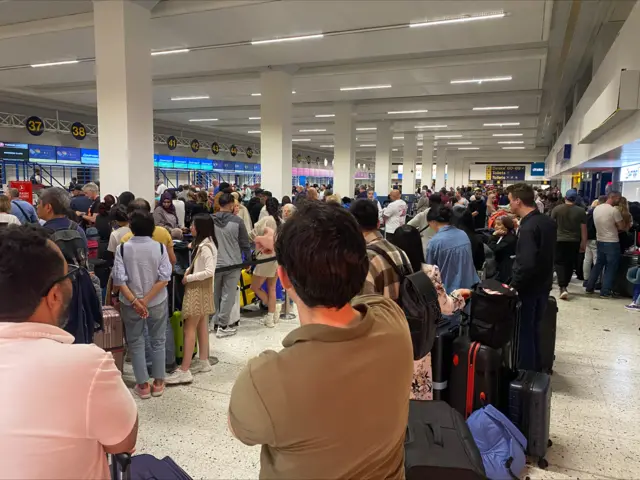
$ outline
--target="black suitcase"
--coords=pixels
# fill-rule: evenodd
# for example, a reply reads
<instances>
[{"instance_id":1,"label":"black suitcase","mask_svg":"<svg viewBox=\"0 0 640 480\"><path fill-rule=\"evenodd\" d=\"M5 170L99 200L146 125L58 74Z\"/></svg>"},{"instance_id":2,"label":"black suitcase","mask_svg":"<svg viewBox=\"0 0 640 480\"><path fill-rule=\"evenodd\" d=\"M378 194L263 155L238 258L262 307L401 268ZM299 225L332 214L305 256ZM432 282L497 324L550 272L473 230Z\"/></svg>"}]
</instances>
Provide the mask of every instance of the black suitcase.
<instances>
[{"instance_id":1,"label":"black suitcase","mask_svg":"<svg viewBox=\"0 0 640 480\"><path fill-rule=\"evenodd\" d=\"M431 352L432 370L433 400L449 401L449 393L448 384L451 372L453 353L453 342L459 335L460 327L459 323L448 319L443 319L436 327L436 331L434 345Z\"/></svg>"},{"instance_id":2,"label":"black suitcase","mask_svg":"<svg viewBox=\"0 0 640 480\"><path fill-rule=\"evenodd\" d=\"M544 457L551 443L549 439L551 399L551 387L550 376L544 373L520 370L516 378L511 381L509 391L508 417L519 429L527 439L527 454L537 459L539 468L545 468L549 465Z\"/></svg>"},{"instance_id":3,"label":"black suitcase","mask_svg":"<svg viewBox=\"0 0 640 480\"><path fill-rule=\"evenodd\" d=\"M540 350L539 355L540 359L541 371L549 374L553 374L553 366L555 358L556 331L557 327L557 318L558 308L556 299L550 295L546 310L542 320L539 326L539 346Z\"/></svg>"},{"instance_id":4,"label":"black suitcase","mask_svg":"<svg viewBox=\"0 0 640 480\"><path fill-rule=\"evenodd\" d=\"M463 417L456 411L444 402L411 400L409 410L409 418L405 440L405 480L441 479L445 478L451 480L477 480L486 478L482 459L474 440Z\"/></svg>"},{"instance_id":5,"label":"black suitcase","mask_svg":"<svg viewBox=\"0 0 640 480\"><path fill-rule=\"evenodd\" d=\"M470 340L467 336L462 336L454 340L452 366L449 382L449 404L463 415L465 419L474 411L489 403L501 411L505 405L506 401L508 381L505 376L507 373L503 367L503 352Z\"/></svg>"}]
</instances>

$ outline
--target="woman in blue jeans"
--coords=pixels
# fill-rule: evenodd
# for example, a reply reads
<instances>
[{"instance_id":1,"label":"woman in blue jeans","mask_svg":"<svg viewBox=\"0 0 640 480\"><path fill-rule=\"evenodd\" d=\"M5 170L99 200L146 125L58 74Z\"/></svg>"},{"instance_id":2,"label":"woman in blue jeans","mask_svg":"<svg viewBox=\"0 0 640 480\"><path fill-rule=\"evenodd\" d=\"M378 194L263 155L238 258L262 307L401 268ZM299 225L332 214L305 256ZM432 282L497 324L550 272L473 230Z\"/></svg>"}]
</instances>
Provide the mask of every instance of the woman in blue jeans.
<instances>
[{"instance_id":1,"label":"woman in blue jeans","mask_svg":"<svg viewBox=\"0 0 640 480\"><path fill-rule=\"evenodd\" d=\"M112 274L113 284L120 289L121 314L124 324L136 382L134 393L143 399L162 395L165 387L165 351L168 308L166 287L171 277L172 267L165 247L152 239L155 226L151 213L138 210L131 214L130 228L134 236L126 243L117 247ZM154 380L153 385L149 386L149 377L145 352L145 323L150 337L152 373Z\"/></svg>"}]
</instances>

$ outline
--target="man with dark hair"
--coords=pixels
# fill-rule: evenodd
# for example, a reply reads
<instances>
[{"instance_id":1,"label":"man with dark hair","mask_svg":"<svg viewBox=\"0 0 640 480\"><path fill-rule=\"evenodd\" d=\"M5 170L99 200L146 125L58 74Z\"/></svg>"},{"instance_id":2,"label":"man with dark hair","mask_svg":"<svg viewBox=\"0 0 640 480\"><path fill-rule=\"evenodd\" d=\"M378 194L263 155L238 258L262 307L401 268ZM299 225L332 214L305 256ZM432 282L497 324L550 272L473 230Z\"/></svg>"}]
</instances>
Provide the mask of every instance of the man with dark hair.
<instances>
[{"instance_id":1,"label":"man with dark hair","mask_svg":"<svg viewBox=\"0 0 640 480\"><path fill-rule=\"evenodd\" d=\"M77 223L73 222L67 217L70 210L70 200L68 192L62 188L58 187L54 187L43 190L37 208L38 217L45 221L44 228L52 232L67 230L76 230L84 245L84 251L78 256L82 255L86 261L88 250L88 245L86 236L84 231ZM76 261L65 254L67 261L84 265L85 261L81 262Z\"/></svg>"},{"instance_id":2,"label":"man with dark hair","mask_svg":"<svg viewBox=\"0 0 640 480\"><path fill-rule=\"evenodd\" d=\"M554 255L556 244L556 223L547 216L540 213L535 203L534 192L531 186L524 183L518 183L507 188L512 213L521 217L515 258L512 271L513 276L511 286L517 290L522 303L520 312L519 347L518 369L538 371L540 369L539 326L546 309L553 281Z\"/></svg>"},{"instance_id":3,"label":"man with dark hair","mask_svg":"<svg viewBox=\"0 0 640 480\"><path fill-rule=\"evenodd\" d=\"M233 214L235 198L230 193L224 192L219 197L220 211L213 216L218 247L217 268L241 264L243 261L252 258L248 233L241 218ZM240 277L241 269L239 268L230 271L216 272L214 280L214 294L215 308L214 323L218 325L217 336L220 338L236 334L236 329L230 325L230 316L237 297L236 288Z\"/></svg>"},{"instance_id":4,"label":"man with dark hair","mask_svg":"<svg viewBox=\"0 0 640 480\"><path fill-rule=\"evenodd\" d=\"M124 383L111 354L94 345L73 345L74 337L61 328L67 321L73 288L71 279L78 273L78 268L68 265L58 247L48 239L45 231L32 226L7 227L0 231L0 288L4 300L0 315L0 382L12 391L12 395L5 396L0 414L0 461L3 478L109 478L106 453L132 452L137 440L137 407ZM25 387L25 379L37 379L41 394L35 396L32 389Z\"/></svg>"},{"instance_id":5,"label":"man with dark hair","mask_svg":"<svg viewBox=\"0 0 640 480\"><path fill-rule=\"evenodd\" d=\"M262 192L261 199L262 207L260 211L258 220L260 220L265 217L269 216L269 215L266 208L266 201L270 198L272 198L272 193L269 191L265 190Z\"/></svg>"},{"instance_id":6,"label":"man with dark hair","mask_svg":"<svg viewBox=\"0 0 640 480\"><path fill-rule=\"evenodd\" d=\"M363 286L362 293L377 293L394 300L398 299L401 279L386 257L392 260L397 267L403 270L403 265L407 266L407 274L413 273L408 258L404 252L382 237L378 230L380 225L377 206L371 201L367 199L357 199L350 207L350 211L356 219L360 227L367 246L367 256L369 260L369 267L367 276Z\"/></svg>"},{"instance_id":7,"label":"man with dark hair","mask_svg":"<svg viewBox=\"0 0 640 480\"><path fill-rule=\"evenodd\" d=\"M239 375L232 390L229 409L229 426L235 436L247 445L262 445L260 478L404 478L404 442L413 365L412 345L405 316L394 302L377 294L354 298L362 288L368 271L365 241L355 220L344 208L332 204L303 202L298 212L279 228L275 249L279 266L278 273L284 287L297 304L301 326L290 333L283 341L284 348L281 352L267 351L251 360ZM376 401L354 401L355 392L364 392ZM255 242L267 251L269 240L258 237ZM377 208L372 204L373 218L377 221Z\"/></svg>"},{"instance_id":8,"label":"man with dark hair","mask_svg":"<svg viewBox=\"0 0 640 480\"><path fill-rule=\"evenodd\" d=\"M30 203L20 198L18 189L14 188L8 188L8 195L11 201L11 214L17 217L23 225L29 223L37 224L38 222L36 211Z\"/></svg>"},{"instance_id":9,"label":"man with dark hair","mask_svg":"<svg viewBox=\"0 0 640 480\"><path fill-rule=\"evenodd\" d=\"M169 232L166 228L162 227L156 226L153 232L152 239L162 244L166 247L169 258L172 265L175 265L176 259L174 248L173 241ZM130 216L135 210L141 210L151 214L151 207L148 201L143 198L136 198L135 200L131 201L127 207L127 212ZM134 235L131 231L123 236L121 242L125 243L131 239Z\"/></svg>"}]
</instances>

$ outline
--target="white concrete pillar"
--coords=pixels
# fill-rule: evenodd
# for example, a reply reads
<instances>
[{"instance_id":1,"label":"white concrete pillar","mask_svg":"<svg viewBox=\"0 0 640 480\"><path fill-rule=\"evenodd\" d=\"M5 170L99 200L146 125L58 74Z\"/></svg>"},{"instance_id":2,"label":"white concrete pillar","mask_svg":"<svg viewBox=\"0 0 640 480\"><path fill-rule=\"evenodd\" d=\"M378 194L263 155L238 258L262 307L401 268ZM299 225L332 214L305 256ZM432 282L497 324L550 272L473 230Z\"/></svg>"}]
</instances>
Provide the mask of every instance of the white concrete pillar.
<instances>
[{"instance_id":1,"label":"white concrete pillar","mask_svg":"<svg viewBox=\"0 0 640 480\"><path fill-rule=\"evenodd\" d=\"M261 153L260 157L261 167L261 187L269 191L280 200L283 196L291 194L292 182L292 128L291 124L292 106L291 97L292 93L292 76L284 71L268 71L261 74Z\"/></svg>"},{"instance_id":2,"label":"white concrete pillar","mask_svg":"<svg viewBox=\"0 0 640 480\"><path fill-rule=\"evenodd\" d=\"M434 150L433 149L433 140L424 140L423 143L421 155L422 169L422 174L421 187L424 186L431 188L432 180L432 171Z\"/></svg>"},{"instance_id":3,"label":"white concrete pillar","mask_svg":"<svg viewBox=\"0 0 640 480\"><path fill-rule=\"evenodd\" d=\"M462 184L468 187L470 183L470 167L471 161L469 160L464 160L462 163Z\"/></svg>"},{"instance_id":4,"label":"white concrete pillar","mask_svg":"<svg viewBox=\"0 0 640 480\"><path fill-rule=\"evenodd\" d=\"M416 188L415 177L415 168L417 153L417 141L415 133L405 133L404 136L403 159L403 169L402 190L403 194L413 194Z\"/></svg>"},{"instance_id":5,"label":"white concrete pillar","mask_svg":"<svg viewBox=\"0 0 640 480\"><path fill-rule=\"evenodd\" d=\"M446 158L446 152L444 147L438 147L436 155L437 155L436 162L436 178L435 189L438 191L448 185L445 185L445 170L447 161Z\"/></svg>"},{"instance_id":6,"label":"white concrete pillar","mask_svg":"<svg viewBox=\"0 0 640 480\"><path fill-rule=\"evenodd\" d=\"M349 103L337 103L335 107L334 157L334 185L333 192L343 197L352 197L354 192L355 185L354 181L355 173L355 130L353 118L353 105Z\"/></svg>"},{"instance_id":7,"label":"white concrete pillar","mask_svg":"<svg viewBox=\"0 0 640 480\"><path fill-rule=\"evenodd\" d=\"M451 184L455 189L463 185L463 164L464 160L459 158L450 161L449 165L450 173L453 169L453 183Z\"/></svg>"},{"instance_id":8,"label":"white concrete pillar","mask_svg":"<svg viewBox=\"0 0 640 480\"><path fill-rule=\"evenodd\" d=\"M375 173L375 190L378 196L386 196L389 194L391 185L391 155L392 139L391 122L381 122L377 125L376 146ZM403 176L404 179L404 171Z\"/></svg>"},{"instance_id":9,"label":"white concrete pillar","mask_svg":"<svg viewBox=\"0 0 640 480\"><path fill-rule=\"evenodd\" d=\"M126 0L94 1L94 25L98 122L99 138L101 195L112 194L117 196L124 191L129 191L153 203L155 192L155 178L153 160L154 149L153 140L153 116L150 41L152 37L150 30L150 11L142 5Z\"/></svg>"}]
</instances>

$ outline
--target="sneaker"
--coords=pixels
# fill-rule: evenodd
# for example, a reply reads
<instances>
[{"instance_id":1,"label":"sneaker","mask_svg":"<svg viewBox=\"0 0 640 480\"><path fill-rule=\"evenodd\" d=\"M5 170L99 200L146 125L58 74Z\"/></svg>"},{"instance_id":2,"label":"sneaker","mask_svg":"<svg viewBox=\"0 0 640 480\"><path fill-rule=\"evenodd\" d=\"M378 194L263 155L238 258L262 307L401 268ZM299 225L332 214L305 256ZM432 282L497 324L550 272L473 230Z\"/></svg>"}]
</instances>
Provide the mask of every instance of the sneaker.
<instances>
[{"instance_id":1,"label":"sneaker","mask_svg":"<svg viewBox=\"0 0 640 480\"><path fill-rule=\"evenodd\" d=\"M190 383L193 381L193 376L190 370L184 371L182 369L178 369L173 372L165 377L165 383L169 385L174 385Z\"/></svg>"},{"instance_id":2,"label":"sneaker","mask_svg":"<svg viewBox=\"0 0 640 480\"><path fill-rule=\"evenodd\" d=\"M594 290L590 290L586 289L585 292L585 293L590 295L593 294L594 294Z\"/></svg>"},{"instance_id":3,"label":"sneaker","mask_svg":"<svg viewBox=\"0 0 640 480\"><path fill-rule=\"evenodd\" d=\"M270 314L267 314L264 320L264 325L268 328L274 328L275 326L274 314L272 313L268 313Z\"/></svg>"},{"instance_id":4,"label":"sneaker","mask_svg":"<svg viewBox=\"0 0 640 480\"><path fill-rule=\"evenodd\" d=\"M234 335L238 332L237 331L234 327L226 326L228 327L219 327L217 331L216 336L218 338L222 338Z\"/></svg>"},{"instance_id":5,"label":"sneaker","mask_svg":"<svg viewBox=\"0 0 640 480\"><path fill-rule=\"evenodd\" d=\"M625 309L629 311L633 311L640 312L640 305L637 305L633 303L630 304L625 306Z\"/></svg>"},{"instance_id":6,"label":"sneaker","mask_svg":"<svg viewBox=\"0 0 640 480\"><path fill-rule=\"evenodd\" d=\"M134 394L136 394L139 398L144 399L148 399L151 397L151 393L150 386L147 384L141 386L141 385L136 384L133 390Z\"/></svg>"},{"instance_id":7,"label":"sneaker","mask_svg":"<svg viewBox=\"0 0 640 480\"><path fill-rule=\"evenodd\" d=\"M615 297L611 294L601 294L600 293L599 298L604 299L611 299Z\"/></svg>"},{"instance_id":8,"label":"sneaker","mask_svg":"<svg viewBox=\"0 0 640 480\"><path fill-rule=\"evenodd\" d=\"M154 382L151 386L151 396L154 397L158 397L162 396L165 390L165 383L160 384L162 385L156 385Z\"/></svg>"},{"instance_id":9,"label":"sneaker","mask_svg":"<svg viewBox=\"0 0 640 480\"><path fill-rule=\"evenodd\" d=\"M191 364L190 370L192 374L202 373L211 371L212 370L211 365L208 360L206 360L194 359Z\"/></svg>"},{"instance_id":10,"label":"sneaker","mask_svg":"<svg viewBox=\"0 0 640 480\"><path fill-rule=\"evenodd\" d=\"M274 321L276 324L280 321L280 317L282 308L282 304L276 304L274 315Z\"/></svg>"},{"instance_id":11,"label":"sneaker","mask_svg":"<svg viewBox=\"0 0 640 480\"><path fill-rule=\"evenodd\" d=\"M566 288L560 288L560 294L559 298L564 300L568 300L569 296L568 292Z\"/></svg>"}]
</instances>

